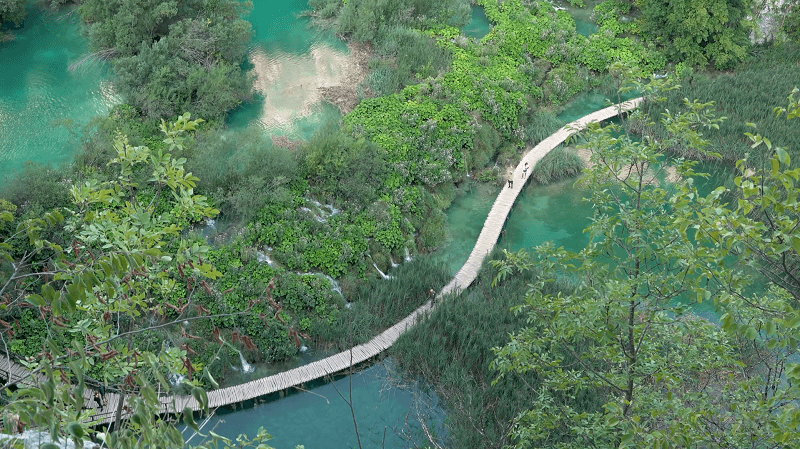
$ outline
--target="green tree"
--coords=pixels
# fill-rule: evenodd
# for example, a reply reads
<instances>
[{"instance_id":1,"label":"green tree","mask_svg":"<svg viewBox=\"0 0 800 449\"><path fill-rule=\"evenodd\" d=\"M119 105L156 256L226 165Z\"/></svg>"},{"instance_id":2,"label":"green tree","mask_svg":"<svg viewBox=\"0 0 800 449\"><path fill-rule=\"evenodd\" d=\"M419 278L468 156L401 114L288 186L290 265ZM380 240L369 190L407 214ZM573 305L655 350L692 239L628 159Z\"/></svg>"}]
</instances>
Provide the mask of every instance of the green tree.
<instances>
[{"instance_id":1,"label":"green tree","mask_svg":"<svg viewBox=\"0 0 800 449\"><path fill-rule=\"evenodd\" d=\"M586 147L593 149L593 166L581 182L589 187L596 215L587 229L592 241L577 254L543 245L532 256L520 251L497 263L497 282L520 270L540 269L544 272L529 288L524 304L517 309L528 316L528 326L512 336L509 344L497 350L493 366L503 375L536 372L538 398L528 411L518 415L512 433L521 447L791 447L798 438L798 417L793 404L798 400L800 365L787 362L797 351L796 332L800 320L789 290L778 282L755 294L747 265L770 271L792 248L796 231L786 221L778 226L767 225L771 218L793 216L796 230L797 170L780 169L789 162L785 152L777 151L770 168L740 179L742 199L729 204L723 201L724 188L702 198L692 181L698 176L691 161L676 162L682 179L669 187L660 183L664 149L675 144L688 145L700 152L705 145L702 128L717 128L711 105L687 101L687 113L662 113L661 123L670 131L671 139L632 141L613 126L588 128ZM690 313L693 305L712 301L722 318L720 327ZM547 284L566 277L576 285L570 294L546 294ZM577 400L586 393L600 399L601 407L588 407ZM796 103L786 113L797 115ZM763 215L750 214L758 207Z\"/></svg>"},{"instance_id":2,"label":"green tree","mask_svg":"<svg viewBox=\"0 0 800 449\"><path fill-rule=\"evenodd\" d=\"M659 0L641 0L636 2L641 11L640 30L645 38L654 41L663 49L670 60L703 67L710 64L721 70L728 69L745 58L749 42L750 23L748 19L752 5L752 0L681 0L677 1Z\"/></svg>"},{"instance_id":3,"label":"green tree","mask_svg":"<svg viewBox=\"0 0 800 449\"><path fill-rule=\"evenodd\" d=\"M253 7L249 1L229 0L222 1L200 0L183 1L151 0L117 0L113 1L87 0L81 6L80 10L93 51L98 55L114 59L114 67L119 79L120 92L149 117L158 118L173 116L185 111L216 120L249 96L252 84L239 66L244 57L251 32L251 24L242 18Z\"/></svg>"},{"instance_id":4,"label":"green tree","mask_svg":"<svg viewBox=\"0 0 800 449\"><path fill-rule=\"evenodd\" d=\"M131 146L121 134L114 142L116 157L109 163L116 175L109 181L89 180L71 187L74 207L45 213L40 217L19 221L14 234L4 235L0 246L3 274L0 278L0 297L4 298L2 309L8 313L21 307L36 310L47 329L40 352L23 362L31 372L27 379L5 383L4 389L17 384L2 412L4 416L16 416L22 425L45 429L54 441L69 439L81 448L84 441L104 442L109 447L184 447L183 437L176 428L177 418L161 418L162 406L155 392L172 388L164 375L169 372L182 373L192 379L184 381L207 412L207 399L199 376L191 377L194 368L186 351L177 347L152 349L134 346L132 337L179 321L205 319L202 311L193 306L193 292L205 284L203 278L215 278L221 274L199 257L208 249L199 244L181 239L180 232L185 223L216 214L203 197L192 193L197 179L182 168L186 159L142 146ZM92 415L84 407L84 392L89 383L121 394L128 406L130 419L122 420L122 401L117 409L114 430L103 434L91 427ZM154 292L175 287L168 272L177 269L188 284L185 311L167 324L153 324L150 317L164 315L163 304L153 302ZM172 124L161 123L168 151L181 153L186 133L193 131L201 120L191 120L187 113ZM254 447L271 438L262 430L253 441L244 438L235 442L211 433L211 444L226 447ZM42 238L44 228L61 225L75 237L67 246ZM7 355L6 337L12 337L16 327L3 320L1 337ZM183 410L184 423L198 430L190 410ZM14 221L11 208L3 207L0 217L5 222ZM214 387L214 380L206 373L206 380ZM247 313L241 310L228 315Z\"/></svg>"},{"instance_id":5,"label":"green tree","mask_svg":"<svg viewBox=\"0 0 800 449\"><path fill-rule=\"evenodd\" d=\"M0 26L5 22L12 22L16 25L20 25L26 14L25 9L25 4L24 0L0 0Z\"/></svg>"}]
</instances>

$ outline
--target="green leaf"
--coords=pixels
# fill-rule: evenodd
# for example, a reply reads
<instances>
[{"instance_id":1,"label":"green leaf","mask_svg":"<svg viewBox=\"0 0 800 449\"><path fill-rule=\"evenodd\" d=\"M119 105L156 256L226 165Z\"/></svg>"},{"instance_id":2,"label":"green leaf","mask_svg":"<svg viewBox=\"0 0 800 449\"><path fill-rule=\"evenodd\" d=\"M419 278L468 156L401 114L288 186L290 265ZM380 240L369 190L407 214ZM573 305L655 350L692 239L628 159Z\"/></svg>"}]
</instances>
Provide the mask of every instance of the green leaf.
<instances>
[{"instance_id":1,"label":"green leaf","mask_svg":"<svg viewBox=\"0 0 800 449\"><path fill-rule=\"evenodd\" d=\"M790 157L786 151L782 148L777 146L776 150L776 154L780 162L786 165L790 165Z\"/></svg>"},{"instance_id":2,"label":"green leaf","mask_svg":"<svg viewBox=\"0 0 800 449\"><path fill-rule=\"evenodd\" d=\"M80 423L76 422L71 422L67 427L67 432L75 438L80 439L84 437L85 433L84 429Z\"/></svg>"},{"instance_id":3,"label":"green leaf","mask_svg":"<svg viewBox=\"0 0 800 449\"><path fill-rule=\"evenodd\" d=\"M207 413L208 411L208 398L205 390L196 386L191 389L191 394L195 399L203 410Z\"/></svg>"},{"instance_id":4,"label":"green leaf","mask_svg":"<svg viewBox=\"0 0 800 449\"><path fill-rule=\"evenodd\" d=\"M183 419L185 424L189 427L195 431L199 433L200 431L198 425L195 421L193 417L193 412L191 408L185 407L183 410Z\"/></svg>"},{"instance_id":5,"label":"green leaf","mask_svg":"<svg viewBox=\"0 0 800 449\"><path fill-rule=\"evenodd\" d=\"M787 372L786 377L789 379L793 379L796 381L800 381L800 364L787 364Z\"/></svg>"},{"instance_id":6,"label":"green leaf","mask_svg":"<svg viewBox=\"0 0 800 449\"><path fill-rule=\"evenodd\" d=\"M30 304L36 307L40 307L45 305L45 302L41 295L35 294L33 294L26 297L25 301Z\"/></svg>"}]
</instances>

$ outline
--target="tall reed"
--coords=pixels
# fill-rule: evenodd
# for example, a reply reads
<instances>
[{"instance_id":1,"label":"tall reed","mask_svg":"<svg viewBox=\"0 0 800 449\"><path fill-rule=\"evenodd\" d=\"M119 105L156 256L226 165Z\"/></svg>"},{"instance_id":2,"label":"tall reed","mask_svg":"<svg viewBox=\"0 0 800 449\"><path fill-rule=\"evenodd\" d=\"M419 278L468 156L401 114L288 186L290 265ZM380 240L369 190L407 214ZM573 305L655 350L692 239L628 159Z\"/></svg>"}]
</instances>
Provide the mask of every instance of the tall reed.
<instances>
[{"instance_id":1,"label":"tall reed","mask_svg":"<svg viewBox=\"0 0 800 449\"><path fill-rule=\"evenodd\" d=\"M794 87L800 87L800 71L796 68L800 60L800 48L785 46L759 47L756 54L731 73L727 72L707 75L695 75L690 79L681 81L682 88L668 93L668 102L662 106L671 111L681 110L684 98L715 102L716 115L729 118L717 130L702 130L704 135L711 143L708 149L721 154L723 161L730 162L743 158L748 153L753 164L763 163L770 156L766 147L750 148L750 141L744 136L745 132L757 132L770 139L774 145L782 146L797 160L800 155L800 134L795 121L787 121L785 116L777 117L774 111L775 106L786 106L786 98ZM663 134L663 127L655 126L651 131L658 135ZM756 124L755 130L747 125L748 121Z\"/></svg>"},{"instance_id":2,"label":"tall reed","mask_svg":"<svg viewBox=\"0 0 800 449\"><path fill-rule=\"evenodd\" d=\"M340 349L345 349L355 344L365 343L382 331L397 323L432 297L431 290L437 292L452 278L445 267L426 256L418 256L413 260L390 270L390 279L374 278L359 287L354 297L348 299L353 302L350 307L344 309L332 322L318 321L313 327L311 333L321 340L333 344Z\"/></svg>"},{"instance_id":3,"label":"tall reed","mask_svg":"<svg viewBox=\"0 0 800 449\"><path fill-rule=\"evenodd\" d=\"M493 289L491 282L496 270L484 266L474 284L458 296L445 299L428 318L400 337L391 350L391 354L411 376L418 376L433 385L446 410L447 416L447 446L461 449L482 448L499 448L511 443L508 433L511 420L527 408L535 392L529 387L538 385L536 373L528 373L504 377L493 383L498 374L488 368L494 357L492 348L504 345L509 341L508 335L528 325L524 314L515 314L509 309L523 302L528 283L532 282L536 272L511 277ZM598 405L590 394L578 397L584 410ZM567 291L571 288L567 282L560 281L552 288ZM498 249L489 256L495 258L502 257Z\"/></svg>"}]
</instances>

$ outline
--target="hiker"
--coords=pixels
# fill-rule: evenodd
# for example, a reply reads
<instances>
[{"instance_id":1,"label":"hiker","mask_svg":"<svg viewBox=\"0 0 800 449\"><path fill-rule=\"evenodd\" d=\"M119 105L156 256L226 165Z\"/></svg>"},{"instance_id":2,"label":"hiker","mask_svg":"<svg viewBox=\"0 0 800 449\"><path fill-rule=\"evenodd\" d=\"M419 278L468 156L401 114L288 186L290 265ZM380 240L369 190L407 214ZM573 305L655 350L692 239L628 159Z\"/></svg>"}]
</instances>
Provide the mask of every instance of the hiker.
<instances>
[{"instance_id":1,"label":"hiker","mask_svg":"<svg viewBox=\"0 0 800 449\"><path fill-rule=\"evenodd\" d=\"M513 180L509 179L508 182L508 188L513 188Z\"/></svg>"}]
</instances>

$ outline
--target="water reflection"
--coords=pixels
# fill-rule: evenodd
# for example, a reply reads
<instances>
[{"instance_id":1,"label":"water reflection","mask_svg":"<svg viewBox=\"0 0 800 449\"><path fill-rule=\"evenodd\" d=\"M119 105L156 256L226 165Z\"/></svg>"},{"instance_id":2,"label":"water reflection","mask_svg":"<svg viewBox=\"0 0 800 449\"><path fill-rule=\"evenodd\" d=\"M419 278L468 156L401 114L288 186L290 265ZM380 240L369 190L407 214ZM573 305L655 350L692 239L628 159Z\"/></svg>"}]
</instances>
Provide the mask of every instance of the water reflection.
<instances>
[{"instance_id":1,"label":"water reflection","mask_svg":"<svg viewBox=\"0 0 800 449\"><path fill-rule=\"evenodd\" d=\"M264 128L271 129L290 126L296 120L322 111L322 89L345 85L352 77L358 77L359 66L348 53L334 48L324 43L318 43L311 47L310 52L298 55L281 52L267 53L259 47L251 50L248 58L253 67L253 73L257 76L253 88L263 96L259 120Z\"/></svg>"}]
</instances>

